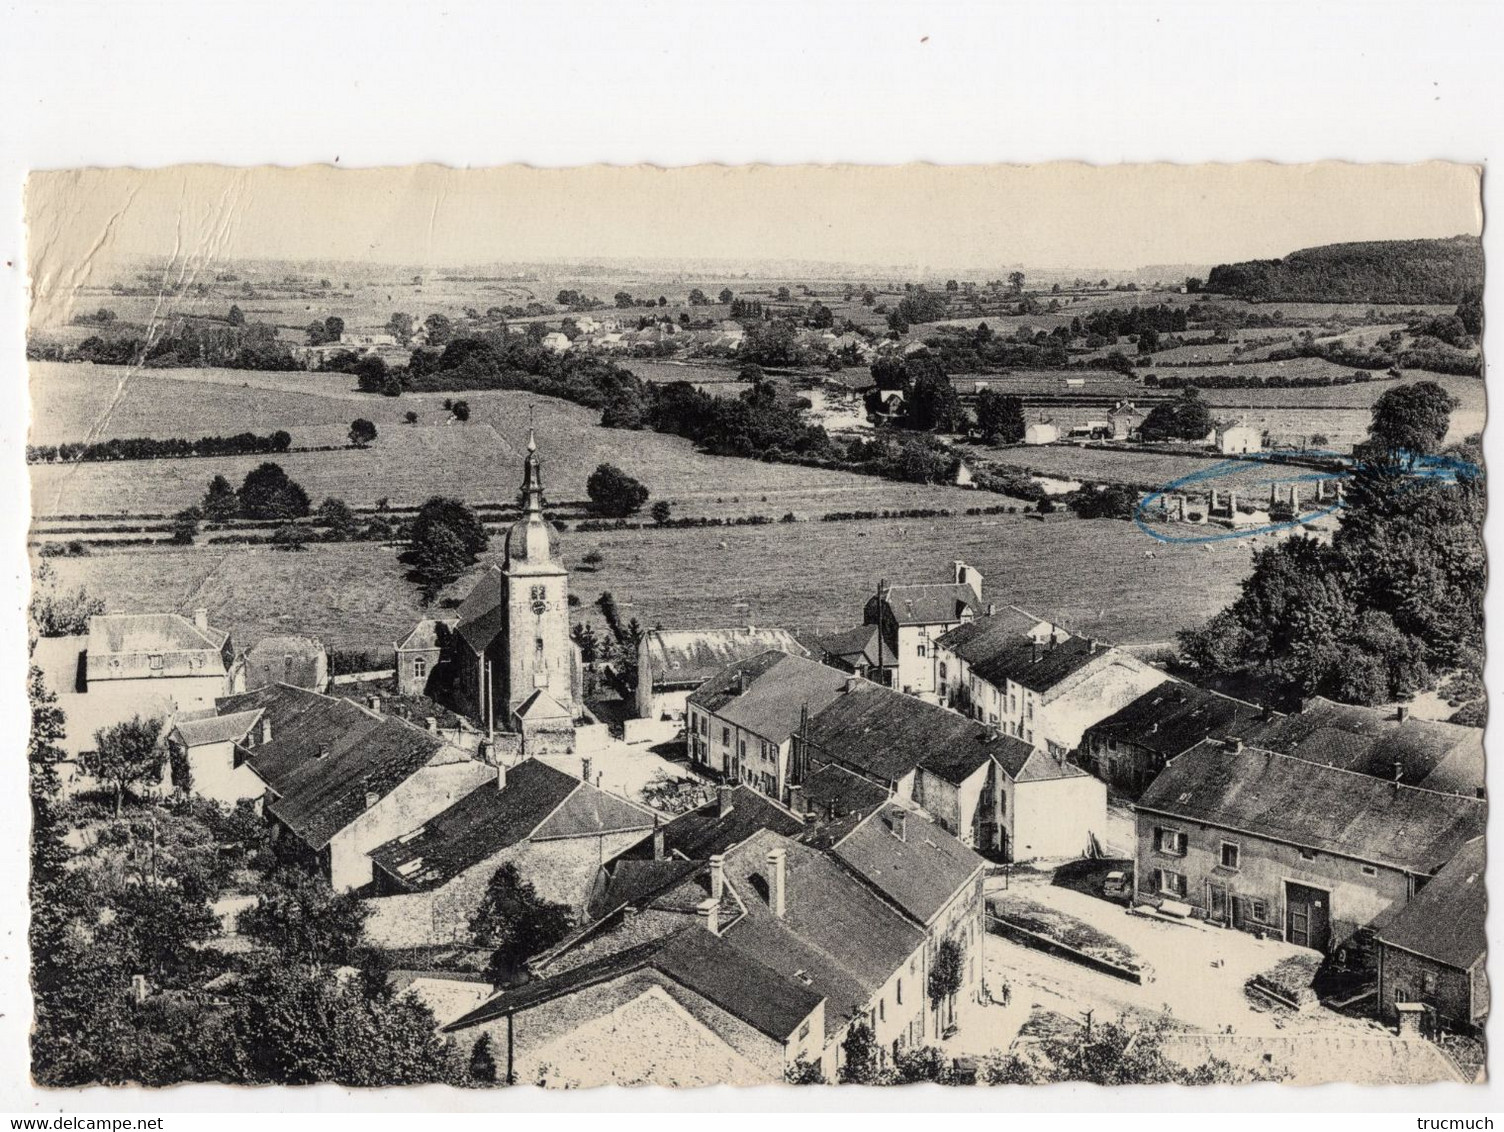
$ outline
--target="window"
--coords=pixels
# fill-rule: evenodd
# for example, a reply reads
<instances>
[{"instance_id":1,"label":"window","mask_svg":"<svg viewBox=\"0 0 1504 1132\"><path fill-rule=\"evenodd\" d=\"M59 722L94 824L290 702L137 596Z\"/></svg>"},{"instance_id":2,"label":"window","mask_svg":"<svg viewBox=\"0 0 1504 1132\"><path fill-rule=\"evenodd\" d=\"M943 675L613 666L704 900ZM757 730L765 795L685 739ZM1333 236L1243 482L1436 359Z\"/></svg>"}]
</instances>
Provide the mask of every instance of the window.
<instances>
[{"instance_id":1,"label":"window","mask_svg":"<svg viewBox=\"0 0 1504 1132\"><path fill-rule=\"evenodd\" d=\"M1377 868L1373 866L1363 865L1361 869L1362 874L1366 876L1377 876Z\"/></svg>"},{"instance_id":2,"label":"window","mask_svg":"<svg viewBox=\"0 0 1504 1132\"><path fill-rule=\"evenodd\" d=\"M1174 871L1161 869L1156 871L1159 876L1159 890L1161 894L1178 898L1184 898L1187 893L1187 881L1185 875Z\"/></svg>"},{"instance_id":3,"label":"window","mask_svg":"<svg viewBox=\"0 0 1504 1132\"><path fill-rule=\"evenodd\" d=\"M541 661L545 648L545 644L543 638L535 638L535 658Z\"/></svg>"},{"instance_id":4,"label":"window","mask_svg":"<svg viewBox=\"0 0 1504 1132\"><path fill-rule=\"evenodd\" d=\"M1436 977L1434 971L1421 971L1421 990L1423 995L1430 996L1434 994L1436 990Z\"/></svg>"},{"instance_id":5,"label":"window","mask_svg":"<svg viewBox=\"0 0 1504 1132\"><path fill-rule=\"evenodd\" d=\"M1182 856L1186 855L1187 841L1186 834L1182 831L1161 827L1155 827L1155 850L1161 853L1177 856Z\"/></svg>"},{"instance_id":6,"label":"window","mask_svg":"<svg viewBox=\"0 0 1504 1132\"><path fill-rule=\"evenodd\" d=\"M1235 843L1221 842L1220 861L1222 867L1227 869L1236 870L1240 868L1240 847Z\"/></svg>"},{"instance_id":7,"label":"window","mask_svg":"<svg viewBox=\"0 0 1504 1132\"><path fill-rule=\"evenodd\" d=\"M424 679L427 675L427 659L422 657L418 657L413 659L412 668L412 672L415 679Z\"/></svg>"},{"instance_id":8,"label":"window","mask_svg":"<svg viewBox=\"0 0 1504 1132\"><path fill-rule=\"evenodd\" d=\"M878 1017L880 1021L885 1021L885 999L879 999Z\"/></svg>"},{"instance_id":9,"label":"window","mask_svg":"<svg viewBox=\"0 0 1504 1132\"><path fill-rule=\"evenodd\" d=\"M542 585L535 585L531 587L530 596L530 601L543 601L547 599L546 587Z\"/></svg>"},{"instance_id":10,"label":"window","mask_svg":"<svg viewBox=\"0 0 1504 1132\"><path fill-rule=\"evenodd\" d=\"M747 746L745 738L738 741L738 754L739 758L745 759Z\"/></svg>"},{"instance_id":11,"label":"window","mask_svg":"<svg viewBox=\"0 0 1504 1132\"><path fill-rule=\"evenodd\" d=\"M922 658L927 656L927 646L923 643L919 643L916 647L917 655Z\"/></svg>"},{"instance_id":12,"label":"window","mask_svg":"<svg viewBox=\"0 0 1504 1132\"><path fill-rule=\"evenodd\" d=\"M943 681L947 676L947 664L942 660L938 665L938 675Z\"/></svg>"},{"instance_id":13,"label":"window","mask_svg":"<svg viewBox=\"0 0 1504 1132\"><path fill-rule=\"evenodd\" d=\"M729 727L722 727L722 737L721 741L724 746L729 746L731 742Z\"/></svg>"},{"instance_id":14,"label":"window","mask_svg":"<svg viewBox=\"0 0 1504 1132\"><path fill-rule=\"evenodd\" d=\"M1250 901L1250 914L1252 919L1257 922L1264 923L1268 922L1268 906L1266 901L1261 899L1254 899Z\"/></svg>"},{"instance_id":15,"label":"window","mask_svg":"<svg viewBox=\"0 0 1504 1132\"><path fill-rule=\"evenodd\" d=\"M1118 749L1116 740L1110 737L1107 741L1107 747L1109 751L1115 751Z\"/></svg>"},{"instance_id":16,"label":"window","mask_svg":"<svg viewBox=\"0 0 1504 1132\"><path fill-rule=\"evenodd\" d=\"M896 985L896 1001L898 1005L903 1005L903 982L901 977L898 977Z\"/></svg>"},{"instance_id":17,"label":"window","mask_svg":"<svg viewBox=\"0 0 1504 1132\"><path fill-rule=\"evenodd\" d=\"M160 655L151 655L149 659L149 667L153 670L159 670L163 669L163 657Z\"/></svg>"},{"instance_id":18,"label":"window","mask_svg":"<svg viewBox=\"0 0 1504 1132\"><path fill-rule=\"evenodd\" d=\"M1009 708L1010 714L1016 714L1018 709L1017 706L1017 699L1016 695L1009 695Z\"/></svg>"},{"instance_id":19,"label":"window","mask_svg":"<svg viewBox=\"0 0 1504 1132\"><path fill-rule=\"evenodd\" d=\"M1302 849L1300 852L1300 858L1305 861L1313 861L1317 859L1317 854L1315 850Z\"/></svg>"},{"instance_id":20,"label":"window","mask_svg":"<svg viewBox=\"0 0 1504 1132\"><path fill-rule=\"evenodd\" d=\"M1032 700L1026 699L1026 718L1032 720L1034 716L1034 706Z\"/></svg>"},{"instance_id":21,"label":"window","mask_svg":"<svg viewBox=\"0 0 1504 1132\"><path fill-rule=\"evenodd\" d=\"M1032 729L1026 729L1024 736L1026 742L1033 743L1033 734Z\"/></svg>"}]
</instances>

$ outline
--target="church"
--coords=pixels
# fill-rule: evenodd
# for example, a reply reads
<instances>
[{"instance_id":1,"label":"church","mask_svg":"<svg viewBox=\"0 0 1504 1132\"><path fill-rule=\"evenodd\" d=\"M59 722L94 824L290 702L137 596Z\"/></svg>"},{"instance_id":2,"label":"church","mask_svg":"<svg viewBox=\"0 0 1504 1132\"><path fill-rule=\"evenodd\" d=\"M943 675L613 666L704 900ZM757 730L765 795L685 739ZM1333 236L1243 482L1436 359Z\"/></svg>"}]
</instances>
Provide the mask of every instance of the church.
<instances>
[{"instance_id":1,"label":"church","mask_svg":"<svg viewBox=\"0 0 1504 1132\"><path fill-rule=\"evenodd\" d=\"M499 749L511 738L527 756L573 752L575 723L584 715L581 700L582 674L579 650L570 637L568 571L561 556L558 532L544 517L541 466L535 439L530 431L522 487L522 515L507 531L501 560L489 568L457 609L457 617L439 637L446 688L434 690L493 738Z\"/></svg>"}]
</instances>

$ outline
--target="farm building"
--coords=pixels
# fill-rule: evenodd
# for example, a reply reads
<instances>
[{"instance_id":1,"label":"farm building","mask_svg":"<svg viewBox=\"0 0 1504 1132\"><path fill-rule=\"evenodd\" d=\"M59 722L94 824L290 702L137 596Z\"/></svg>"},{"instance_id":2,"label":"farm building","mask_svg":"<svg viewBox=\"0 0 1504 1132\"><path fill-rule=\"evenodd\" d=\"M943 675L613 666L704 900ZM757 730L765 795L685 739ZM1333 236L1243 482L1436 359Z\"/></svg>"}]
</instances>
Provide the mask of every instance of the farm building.
<instances>
[{"instance_id":1,"label":"farm building","mask_svg":"<svg viewBox=\"0 0 1504 1132\"><path fill-rule=\"evenodd\" d=\"M1487 901L1485 884L1486 842L1481 836L1467 843L1452 861L1445 866L1399 912L1381 919L1375 932L1378 949L1378 1007L1385 1021L1395 1021L1401 1003L1418 1004L1426 1010L1434 1027L1482 1028L1489 1012L1489 986L1485 964Z\"/></svg>"},{"instance_id":2,"label":"farm building","mask_svg":"<svg viewBox=\"0 0 1504 1132\"><path fill-rule=\"evenodd\" d=\"M458 623L458 619L424 619L419 621L404 639L394 644L397 690L400 695L415 696L427 695L435 679L442 685L443 675L435 676L451 636Z\"/></svg>"},{"instance_id":3,"label":"farm building","mask_svg":"<svg viewBox=\"0 0 1504 1132\"><path fill-rule=\"evenodd\" d=\"M262 725L262 708L218 714L211 708L179 716L168 735L169 769L173 784L200 796L232 806L243 800L260 798L265 793L265 783L254 772L244 756L254 742L252 733ZM272 726L268 722L264 733L269 738Z\"/></svg>"},{"instance_id":4,"label":"farm building","mask_svg":"<svg viewBox=\"0 0 1504 1132\"><path fill-rule=\"evenodd\" d=\"M1485 786L1485 762L1482 729L1418 718L1405 706L1385 708L1340 704L1321 697L1310 697L1302 706L1302 710L1286 717L1273 718L1242 736L1252 745L1327 765L1430 790L1481 797Z\"/></svg>"},{"instance_id":5,"label":"farm building","mask_svg":"<svg viewBox=\"0 0 1504 1132\"><path fill-rule=\"evenodd\" d=\"M883 636L876 624L865 624L821 639L817 642L823 663L841 670L892 687L897 680L897 656L895 648L884 643Z\"/></svg>"},{"instance_id":6,"label":"farm building","mask_svg":"<svg viewBox=\"0 0 1504 1132\"><path fill-rule=\"evenodd\" d=\"M1402 909L1465 844L1483 833L1487 809L1481 800L1415 788L1231 742L1207 740L1171 761L1136 804L1138 898L1154 905L1169 900L1212 922L1274 937L1325 953L1351 945L1364 949L1363 932L1382 916Z\"/></svg>"},{"instance_id":7,"label":"farm building","mask_svg":"<svg viewBox=\"0 0 1504 1132\"><path fill-rule=\"evenodd\" d=\"M555 331L544 335L540 342L542 348L557 354L567 353L572 347L572 341L562 332Z\"/></svg>"},{"instance_id":8,"label":"farm building","mask_svg":"<svg viewBox=\"0 0 1504 1132\"><path fill-rule=\"evenodd\" d=\"M808 652L786 629L745 627L709 629L651 630L644 635L639 647L637 697L637 713L643 719L684 718L688 694L732 663L772 650L807 658Z\"/></svg>"},{"instance_id":9,"label":"farm building","mask_svg":"<svg viewBox=\"0 0 1504 1132\"><path fill-rule=\"evenodd\" d=\"M1132 401L1119 401L1108 415L1111 438L1115 440L1129 439L1138 429L1148 415L1136 407Z\"/></svg>"}]
</instances>

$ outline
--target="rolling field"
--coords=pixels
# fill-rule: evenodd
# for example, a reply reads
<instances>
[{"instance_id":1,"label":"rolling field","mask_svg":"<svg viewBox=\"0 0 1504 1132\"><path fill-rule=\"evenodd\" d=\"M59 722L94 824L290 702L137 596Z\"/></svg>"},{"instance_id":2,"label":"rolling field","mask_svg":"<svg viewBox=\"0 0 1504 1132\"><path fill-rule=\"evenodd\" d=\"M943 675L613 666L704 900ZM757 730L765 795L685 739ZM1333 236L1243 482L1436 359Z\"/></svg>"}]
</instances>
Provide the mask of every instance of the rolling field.
<instances>
[{"instance_id":1,"label":"rolling field","mask_svg":"<svg viewBox=\"0 0 1504 1132\"><path fill-rule=\"evenodd\" d=\"M946 581L952 558L962 558L985 573L985 600L1021 604L1083 632L1126 643L1169 641L1176 629L1199 623L1231 601L1250 561L1250 545L1235 541L1200 546L1159 546L1130 523L1114 521L1045 523L1017 516L908 521L825 523L702 531L647 531L564 535L564 555L573 564L593 549L604 556L599 570L573 569L570 590L582 599L574 619L603 625L593 601L606 589L614 594L625 618L636 617L644 626L718 626L744 622L788 627L810 637L857 623L863 602L882 576L894 581ZM372 544L318 545L298 554L255 548L134 549L51 561L64 585L84 584L114 609L187 611L202 605L245 646L265 635L298 630L342 646L389 644L425 614L392 549ZM452 587L446 597L464 596L480 569Z\"/></svg>"},{"instance_id":2,"label":"rolling field","mask_svg":"<svg viewBox=\"0 0 1504 1132\"><path fill-rule=\"evenodd\" d=\"M860 475L704 455L681 437L600 428L596 411L555 399L514 391L465 393L473 412L468 424L448 423L441 393L386 398L358 393L345 375L215 370L168 370L126 375L121 410L106 412L118 378L130 372L112 367L38 364L33 371L36 389L83 389L94 412L108 418L100 435L151 435L136 426L155 425L158 435L199 435L286 427L297 445L340 444L349 420L362 415L376 422L381 433L370 449L281 454L276 459L316 502L329 494L361 506L385 496L395 505L416 504L434 494L451 494L471 502L510 501L516 493L530 418L535 420L549 495L556 500L583 500L587 478L599 463L612 462L644 481L656 499L669 499L681 515L805 514L839 510L961 508L978 505L976 494L953 488L902 484ZM241 457L31 466L33 508L38 515L130 512L169 513L199 501L210 478L219 473L237 483L265 457ZM38 393L36 436L58 436L73 413L66 393ZM421 414L417 427L400 423L409 408Z\"/></svg>"}]
</instances>

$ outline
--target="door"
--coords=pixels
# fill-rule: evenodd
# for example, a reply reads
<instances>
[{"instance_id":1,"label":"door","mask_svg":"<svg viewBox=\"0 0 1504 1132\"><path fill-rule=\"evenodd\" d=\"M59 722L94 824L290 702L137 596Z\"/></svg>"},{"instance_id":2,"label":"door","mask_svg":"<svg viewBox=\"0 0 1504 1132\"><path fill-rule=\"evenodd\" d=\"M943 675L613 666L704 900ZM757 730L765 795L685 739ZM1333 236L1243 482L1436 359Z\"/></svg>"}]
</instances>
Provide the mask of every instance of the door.
<instances>
[{"instance_id":1,"label":"door","mask_svg":"<svg viewBox=\"0 0 1504 1132\"><path fill-rule=\"evenodd\" d=\"M1330 917L1329 894L1323 890L1286 881L1287 941L1298 946L1308 947L1326 953L1330 944Z\"/></svg>"},{"instance_id":2,"label":"door","mask_svg":"<svg viewBox=\"0 0 1504 1132\"><path fill-rule=\"evenodd\" d=\"M1228 923L1228 896L1227 889L1223 886L1208 882L1207 905L1208 910L1207 917L1208 921L1216 923Z\"/></svg>"}]
</instances>

